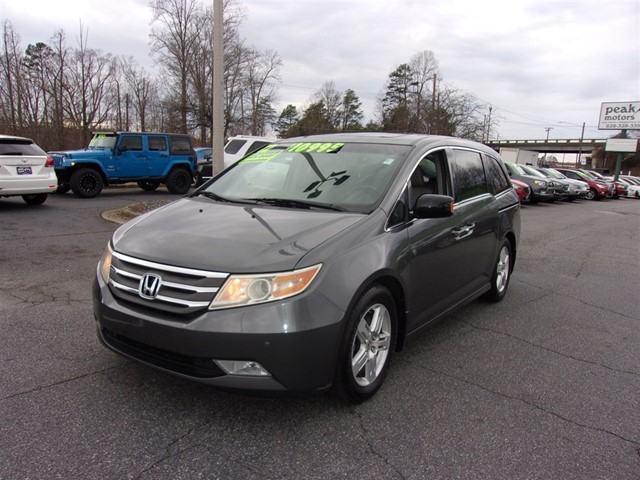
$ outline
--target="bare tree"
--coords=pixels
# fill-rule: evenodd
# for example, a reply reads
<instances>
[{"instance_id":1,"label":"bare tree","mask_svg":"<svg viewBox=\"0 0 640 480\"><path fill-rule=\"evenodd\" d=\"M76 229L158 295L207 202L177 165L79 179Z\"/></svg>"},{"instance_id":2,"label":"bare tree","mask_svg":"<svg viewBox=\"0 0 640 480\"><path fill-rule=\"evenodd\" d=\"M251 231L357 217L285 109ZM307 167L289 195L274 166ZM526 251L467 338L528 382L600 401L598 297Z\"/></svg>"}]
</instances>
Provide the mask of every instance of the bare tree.
<instances>
[{"instance_id":1,"label":"bare tree","mask_svg":"<svg viewBox=\"0 0 640 480\"><path fill-rule=\"evenodd\" d=\"M329 81L326 81L318 91L313 95L313 103L323 102L325 114L330 123L336 128L340 128L341 119L342 93L337 89L333 80Z\"/></svg>"},{"instance_id":2,"label":"bare tree","mask_svg":"<svg viewBox=\"0 0 640 480\"><path fill-rule=\"evenodd\" d=\"M157 100L157 92L155 83L147 73L144 68L138 66L132 56L128 60L123 60L121 64L124 77L128 87L128 95L130 96L137 119L137 129L143 132L147 131L147 118L153 102Z\"/></svg>"},{"instance_id":3,"label":"bare tree","mask_svg":"<svg viewBox=\"0 0 640 480\"><path fill-rule=\"evenodd\" d=\"M279 80L278 69L282 64L277 52L268 50L263 53L253 50L247 70L247 92L250 105L250 133L253 135L263 135L266 125L266 122L275 120L275 112L271 106L275 98L275 83Z\"/></svg>"},{"instance_id":4,"label":"bare tree","mask_svg":"<svg viewBox=\"0 0 640 480\"><path fill-rule=\"evenodd\" d=\"M22 103L23 98L22 71L21 57L19 44L20 40L11 23L6 20L3 24L3 31L2 60L1 64L2 70L2 83L0 84L2 96L4 100L1 105L4 121L9 123L10 130L13 134L17 133L19 128L23 126Z\"/></svg>"},{"instance_id":5,"label":"bare tree","mask_svg":"<svg viewBox=\"0 0 640 480\"><path fill-rule=\"evenodd\" d=\"M69 119L76 127L81 129L84 144L87 144L90 138L91 129L98 126L108 118L110 107L109 97L111 84L115 70L115 62L111 54L103 54L100 50L88 49L86 36L81 23L78 41L78 48L72 52L73 62L66 71L68 75L65 87L65 108Z\"/></svg>"},{"instance_id":6,"label":"bare tree","mask_svg":"<svg viewBox=\"0 0 640 480\"><path fill-rule=\"evenodd\" d=\"M414 55L411 59L409 65L412 72L412 108L414 112L414 117L411 123L412 130L419 132L429 132L431 130L427 124L427 120L432 116L429 114L435 107L436 81L439 71L438 62L433 52L429 50L424 50Z\"/></svg>"},{"instance_id":7,"label":"bare tree","mask_svg":"<svg viewBox=\"0 0 640 480\"><path fill-rule=\"evenodd\" d=\"M165 71L177 84L177 107L180 119L178 128L181 133L187 133L189 70L196 57L198 42L198 31L196 26L200 24L198 20L203 14L202 8L196 0L151 0L150 5L153 11L153 23L160 25L152 28L151 39L152 50Z\"/></svg>"}]
</instances>

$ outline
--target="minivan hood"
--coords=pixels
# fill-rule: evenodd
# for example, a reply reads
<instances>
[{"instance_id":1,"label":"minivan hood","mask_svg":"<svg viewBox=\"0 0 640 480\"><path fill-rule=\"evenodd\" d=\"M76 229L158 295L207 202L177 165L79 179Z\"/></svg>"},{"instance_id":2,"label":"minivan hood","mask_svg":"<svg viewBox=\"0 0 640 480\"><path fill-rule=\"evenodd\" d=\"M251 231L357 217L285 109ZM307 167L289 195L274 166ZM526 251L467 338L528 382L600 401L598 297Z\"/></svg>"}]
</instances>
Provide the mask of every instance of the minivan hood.
<instances>
[{"instance_id":1,"label":"minivan hood","mask_svg":"<svg viewBox=\"0 0 640 480\"><path fill-rule=\"evenodd\" d=\"M366 215L360 214L245 205L229 205L217 203L203 197L181 199L124 225L113 235L114 250L131 256L155 262L190 268L231 273L261 273L292 270L306 253L357 222Z\"/></svg>"}]
</instances>

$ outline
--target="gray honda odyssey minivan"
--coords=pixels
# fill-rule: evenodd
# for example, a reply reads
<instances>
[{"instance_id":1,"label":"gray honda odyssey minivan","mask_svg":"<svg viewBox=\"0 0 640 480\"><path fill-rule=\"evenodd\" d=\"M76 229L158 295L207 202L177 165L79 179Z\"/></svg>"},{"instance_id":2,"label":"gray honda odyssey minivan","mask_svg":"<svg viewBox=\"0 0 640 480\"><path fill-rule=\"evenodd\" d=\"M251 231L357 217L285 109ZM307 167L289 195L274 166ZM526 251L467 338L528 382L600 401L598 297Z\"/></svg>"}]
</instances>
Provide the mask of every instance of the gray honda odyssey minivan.
<instances>
[{"instance_id":1,"label":"gray honda odyssey minivan","mask_svg":"<svg viewBox=\"0 0 640 480\"><path fill-rule=\"evenodd\" d=\"M481 144L452 137L375 133L312 136L276 141L226 169L190 195L131 221L116 230L98 265L93 291L93 305L99 339L109 348L126 357L179 376L223 388L267 392L314 392L333 388L342 398L358 403L372 396L381 386L394 354L402 349L406 339L461 306L481 296L496 302L506 294L519 245L520 205L498 153Z\"/></svg>"}]
</instances>

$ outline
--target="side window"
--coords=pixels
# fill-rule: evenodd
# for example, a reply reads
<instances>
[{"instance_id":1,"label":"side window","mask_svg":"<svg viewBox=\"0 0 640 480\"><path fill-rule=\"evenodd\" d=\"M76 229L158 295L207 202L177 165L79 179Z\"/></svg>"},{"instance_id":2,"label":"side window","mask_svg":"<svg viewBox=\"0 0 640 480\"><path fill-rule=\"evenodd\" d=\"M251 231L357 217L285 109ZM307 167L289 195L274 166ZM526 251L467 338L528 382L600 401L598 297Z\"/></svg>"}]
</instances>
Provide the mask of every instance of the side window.
<instances>
[{"instance_id":1,"label":"side window","mask_svg":"<svg viewBox=\"0 0 640 480\"><path fill-rule=\"evenodd\" d=\"M127 135L127 136L122 137L119 147L120 151L142 151L142 136Z\"/></svg>"},{"instance_id":2,"label":"side window","mask_svg":"<svg viewBox=\"0 0 640 480\"><path fill-rule=\"evenodd\" d=\"M489 192L495 195L510 188L510 182L506 174L497 159L488 155L484 155L483 157L485 169L489 190Z\"/></svg>"},{"instance_id":3,"label":"side window","mask_svg":"<svg viewBox=\"0 0 640 480\"><path fill-rule=\"evenodd\" d=\"M148 146L150 151L167 151L167 142L165 137L161 136L148 136Z\"/></svg>"},{"instance_id":4,"label":"side window","mask_svg":"<svg viewBox=\"0 0 640 480\"><path fill-rule=\"evenodd\" d=\"M446 157L444 151L440 150L428 154L420 161L410 177L410 203L412 206L420 195L427 194L449 194L445 180L446 176Z\"/></svg>"},{"instance_id":5,"label":"side window","mask_svg":"<svg viewBox=\"0 0 640 480\"><path fill-rule=\"evenodd\" d=\"M169 136L170 146L170 153L176 155L190 155L192 152L191 144L189 138L185 136Z\"/></svg>"},{"instance_id":6,"label":"side window","mask_svg":"<svg viewBox=\"0 0 640 480\"><path fill-rule=\"evenodd\" d=\"M224 151L225 153L232 154L236 154L242 147L246 142L246 140L239 140L235 139L237 140L232 140L225 146Z\"/></svg>"},{"instance_id":7,"label":"side window","mask_svg":"<svg viewBox=\"0 0 640 480\"><path fill-rule=\"evenodd\" d=\"M454 155L453 161L454 167L454 199L456 203L488 192L487 183L480 152L458 149L453 149Z\"/></svg>"}]
</instances>

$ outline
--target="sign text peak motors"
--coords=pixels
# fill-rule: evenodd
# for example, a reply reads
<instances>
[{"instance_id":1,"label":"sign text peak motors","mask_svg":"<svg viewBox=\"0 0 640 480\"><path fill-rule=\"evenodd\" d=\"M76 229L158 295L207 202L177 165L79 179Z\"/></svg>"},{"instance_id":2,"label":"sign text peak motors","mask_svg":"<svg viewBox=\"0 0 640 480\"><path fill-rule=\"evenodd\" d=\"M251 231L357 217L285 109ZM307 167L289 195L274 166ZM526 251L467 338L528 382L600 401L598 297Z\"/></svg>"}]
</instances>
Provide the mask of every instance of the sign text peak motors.
<instances>
[{"instance_id":1,"label":"sign text peak motors","mask_svg":"<svg viewBox=\"0 0 640 480\"><path fill-rule=\"evenodd\" d=\"M602 130L622 130L626 129L635 130L640 129L640 101L632 101L628 102L606 102L602 103L598 128Z\"/></svg>"}]
</instances>

